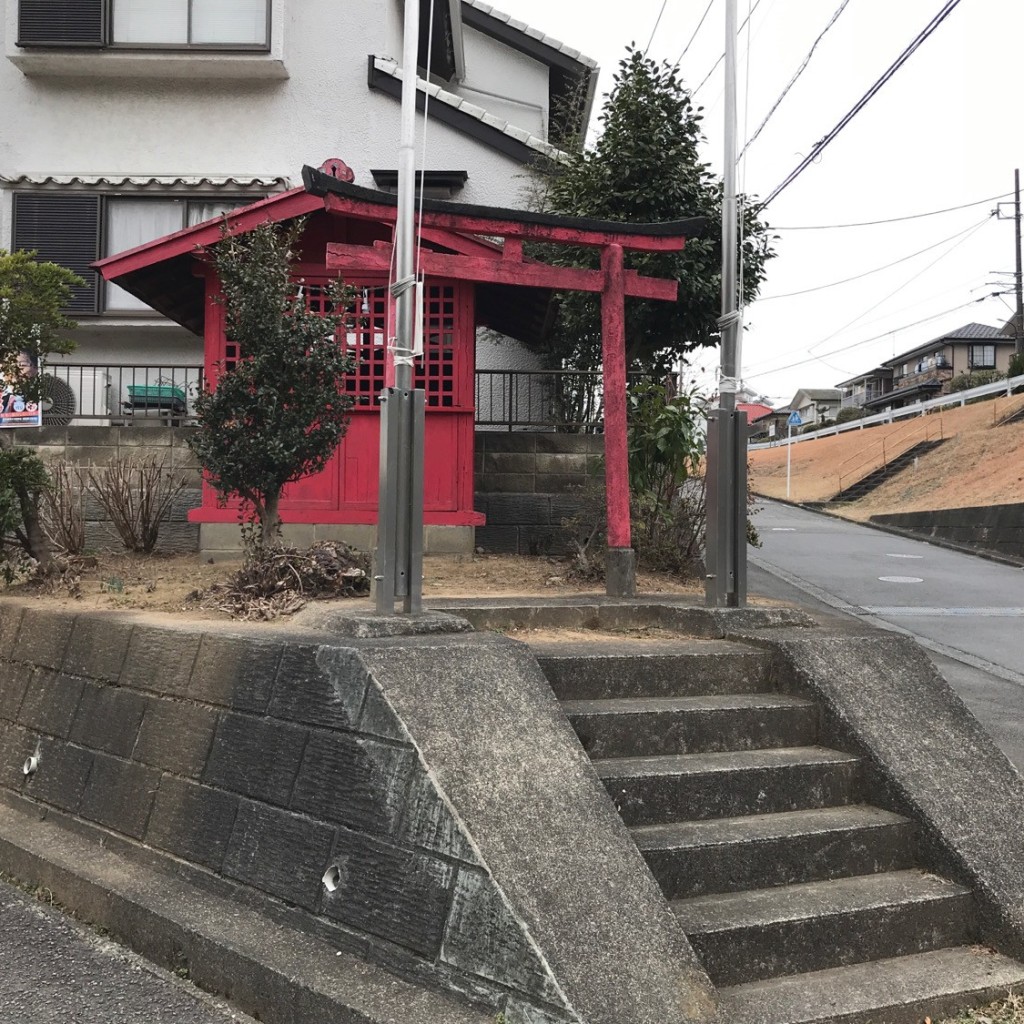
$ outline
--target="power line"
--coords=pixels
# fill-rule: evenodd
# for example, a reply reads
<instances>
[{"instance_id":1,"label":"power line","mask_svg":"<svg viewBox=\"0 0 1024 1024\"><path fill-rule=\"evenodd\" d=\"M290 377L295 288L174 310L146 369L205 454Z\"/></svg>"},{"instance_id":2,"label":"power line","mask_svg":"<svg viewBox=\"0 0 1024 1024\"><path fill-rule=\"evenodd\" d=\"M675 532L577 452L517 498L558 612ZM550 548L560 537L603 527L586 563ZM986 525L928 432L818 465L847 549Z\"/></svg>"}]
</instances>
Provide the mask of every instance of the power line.
<instances>
[{"instance_id":1,"label":"power line","mask_svg":"<svg viewBox=\"0 0 1024 1024\"><path fill-rule=\"evenodd\" d=\"M709 13L715 1L716 0L710 0L695 29L688 42L672 67L678 67L693 43Z\"/></svg>"},{"instance_id":2,"label":"power line","mask_svg":"<svg viewBox=\"0 0 1024 1024\"><path fill-rule=\"evenodd\" d=\"M705 84L724 59L725 55L723 52L702 81L691 93L691 97L696 95ZM750 9L747 16L737 30L737 38L748 23L762 0L756 0Z\"/></svg>"},{"instance_id":3,"label":"power line","mask_svg":"<svg viewBox=\"0 0 1024 1024\"><path fill-rule=\"evenodd\" d=\"M821 345L847 330L901 291L908 285L930 270L939 262L968 240L987 223L992 219L989 217L973 226L953 245L919 271L903 282L895 289L841 328L825 338L812 347L811 352L816 347Z\"/></svg>"},{"instance_id":4,"label":"power line","mask_svg":"<svg viewBox=\"0 0 1024 1024\"><path fill-rule=\"evenodd\" d=\"M769 195L760 205L762 209L768 205L798 177L820 154L892 77L896 72L959 4L960 0L947 0L946 4L896 60L830 131L812 147L811 151Z\"/></svg>"},{"instance_id":5,"label":"power line","mask_svg":"<svg viewBox=\"0 0 1024 1024\"><path fill-rule=\"evenodd\" d=\"M1004 193L999 195L949 208L891 218L862 222L822 225L786 226L773 226L773 230L784 231L823 230L854 228L882 225L924 218L961 210L1010 197L1014 193Z\"/></svg>"},{"instance_id":6,"label":"power line","mask_svg":"<svg viewBox=\"0 0 1024 1024\"><path fill-rule=\"evenodd\" d=\"M886 338L901 331L907 330L947 315L958 310L980 303L1007 292L993 292L980 298L971 300L919 320L912 323L893 328L875 336L824 353L825 357L837 355ZM744 381L795 368L809 363L823 361L823 356L810 356L795 362L750 374L743 374Z\"/></svg>"},{"instance_id":7,"label":"power line","mask_svg":"<svg viewBox=\"0 0 1024 1024\"><path fill-rule=\"evenodd\" d=\"M655 35L667 5L667 0L662 0L662 4L650 36L645 52L650 50Z\"/></svg>"},{"instance_id":8,"label":"power line","mask_svg":"<svg viewBox=\"0 0 1024 1024\"><path fill-rule=\"evenodd\" d=\"M843 0L813 44L792 78L775 101L771 108L754 133L747 141L740 152L739 157L742 157L748 147L755 141L804 71L808 65L817 47L845 9L850 0Z\"/></svg>"},{"instance_id":9,"label":"power line","mask_svg":"<svg viewBox=\"0 0 1024 1024\"><path fill-rule=\"evenodd\" d=\"M756 302L764 302L799 296L854 282L901 264L955 239L978 227L990 218L986 218L978 224L973 224L962 230L923 249L887 264L841 280L788 293L757 298Z\"/></svg>"}]
</instances>

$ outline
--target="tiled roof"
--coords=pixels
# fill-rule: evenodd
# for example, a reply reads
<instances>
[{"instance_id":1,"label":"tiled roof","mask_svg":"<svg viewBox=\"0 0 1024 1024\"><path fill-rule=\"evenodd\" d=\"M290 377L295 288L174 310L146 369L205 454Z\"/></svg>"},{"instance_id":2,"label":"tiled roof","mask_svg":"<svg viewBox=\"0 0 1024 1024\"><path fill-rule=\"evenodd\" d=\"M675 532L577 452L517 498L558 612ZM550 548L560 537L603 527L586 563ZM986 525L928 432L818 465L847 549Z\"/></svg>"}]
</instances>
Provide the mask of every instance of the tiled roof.
<instances>
[{"instance_id":1,"label":"tiled roof","mask_svg":"<svg viewBox=\"0 0 1024 1024\"><path fill-rule=\"evenodd\" d=\"M551 159L560 161L565 159L565 153L543 139L491 114L483 108L428 81L417 77L417 89L429 96L430 103L440 103L495 130L526 147ZM372 58L374 70L401 82L403 75L402 70L394 59L376 56Z\"/></svg>"},{"instance_id":2,"label":"tiled roof","mask_svg":"<svg viewBox=\"0 0 1024 1024\"><path fill-rule=\"evenodd\" d=\"M947 343L956 341L991 340L1011 345L1014 340L1001 333L1000 329L987 325L971 322L901 353L886 361L882 365L888 367L897 366L902 363L941 348Z\"/></svg>"},{"instance_id":3,"label":"tiled roof","mask_svg":"<svg viewBox=\"0 0 1024 1024\"><path fill-rule=\"evenodd\" d=\"M102 188L106 187L161 190L179 188L189 188L279 190L287 189L290 183L287 178L279 176L242 175L228 176L178 175L41 175L23 174L15 177L0 176L0 186L64 187L68 186Z\"/></svg>"},{"instance_id":4,"label":"tiled roof","mask_svg":"<svg viewBox=\"0 0 1024 1024\"><path fill-rule=\"evenodd\" d=\"M465 4L493 18L506 24L512 29L518 31L557 52L591 69L596 69L598 66L596 61L564 43L520 21L480 0L462 0Z\"/></svg>"}]
</instances>

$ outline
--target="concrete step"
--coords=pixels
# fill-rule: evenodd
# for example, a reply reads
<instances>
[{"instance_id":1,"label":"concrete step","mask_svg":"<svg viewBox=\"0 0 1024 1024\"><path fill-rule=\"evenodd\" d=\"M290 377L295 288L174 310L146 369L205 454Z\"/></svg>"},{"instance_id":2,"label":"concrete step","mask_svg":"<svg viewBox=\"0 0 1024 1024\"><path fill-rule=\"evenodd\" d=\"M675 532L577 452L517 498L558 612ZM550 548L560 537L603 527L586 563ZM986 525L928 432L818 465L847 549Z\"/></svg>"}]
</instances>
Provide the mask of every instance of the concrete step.
<instances>
[{"instance_id":1,"label":"concrete step","mask_svg":"<svg viewBox=\"0 0 1024 1024\"><path fill-rule=\"evenodd\" d=\"M531 647L557 696L564 700L589 700L613 698L691 696L709 693L753 693L771 690L771 653L737 643L715 640L684 640L647 643L626 639L575 644L555 643L531 643Z\"/></svg>"},{"instance_id":2,"label":"concrete step","mask_svg":"<svg viewBox=\"0 0 1024 1024\"><path fill-rule=\"evenodd\" d=\"M959 946L908 956L720 988L720 1019L731 1024L919 1024L929 1015L934 1021L968 1007L984 1004L1024 985L1024 965L983 947Z\"/></svg>"},{"instance_id":3,"label":"concrete step","mask_svg":"<svg viewBox=\"0 0 1024 1024\"><path fill-rule=\"evenodd\" d=\"M856 803L860 760L853 755L817 746L730 752L595 760L594 766L628 826L779 812Z\"/></svg>"},{"instance_id":4,"label":"concrete step","mask_svg":"<svg viewBox=\"0 0 1024 1024\"><path fill-rule=\"evenodd\" d=\"M595 758L681 754L809 745L817 741L819 713L816 703L801 698L775 693L753 694L712 694L693 697L627 698L596 700L564 701L563 707L588 754Z\"/></svg>"},{"instance_id":5,"label":"concrete step","mask_svg":"<svg viewBox=\"0 0 1024 1024\"><path fill-rule=\"evenodd\" d=\"M634 840L668 898L675 898L780 886L910 868L914 864L916 827L909 819L872 806L855 805L644 826L632 830Z\"/></svg>"},{"instance_id":6,"label":"concrete step","mask_svg":"<svg viewBox=\"0 0 1024 1024\"><path fill-rule=\"evenodd\" d=\"M974 938L973 900L969 890L948 880L913 869L743 892L694 897L675 901L671 905L715 985L729 985L913 954L968 943Z\"/></svg>"}]
</instances>

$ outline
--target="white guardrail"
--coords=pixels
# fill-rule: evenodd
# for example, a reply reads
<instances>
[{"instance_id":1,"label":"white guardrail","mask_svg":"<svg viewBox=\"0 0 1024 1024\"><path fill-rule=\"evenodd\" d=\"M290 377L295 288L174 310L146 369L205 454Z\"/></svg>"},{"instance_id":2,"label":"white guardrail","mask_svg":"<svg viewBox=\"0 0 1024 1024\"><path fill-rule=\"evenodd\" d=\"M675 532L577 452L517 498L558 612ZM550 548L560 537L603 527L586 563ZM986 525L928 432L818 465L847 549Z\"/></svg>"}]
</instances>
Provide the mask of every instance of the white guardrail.
<instances>
[{"instance_id":1,"label":"white guardrail","mask_svg":"<svg viewBox=\"0 0 1024 1024\"><path fill-rule=\"evenodd\" d=\"M1011 395L1015 388L1024 387L1024 375L997 381L971 389L942 396L923 402L835 425L830 425L817 431L795 435L777 437L771 441L749 445L748 450L758 450L798 443L879 424L891 423L898 419L919 416L934 409L957 405L962 406L973 399L1002 394Z\"/></svg>"}]
</instances>

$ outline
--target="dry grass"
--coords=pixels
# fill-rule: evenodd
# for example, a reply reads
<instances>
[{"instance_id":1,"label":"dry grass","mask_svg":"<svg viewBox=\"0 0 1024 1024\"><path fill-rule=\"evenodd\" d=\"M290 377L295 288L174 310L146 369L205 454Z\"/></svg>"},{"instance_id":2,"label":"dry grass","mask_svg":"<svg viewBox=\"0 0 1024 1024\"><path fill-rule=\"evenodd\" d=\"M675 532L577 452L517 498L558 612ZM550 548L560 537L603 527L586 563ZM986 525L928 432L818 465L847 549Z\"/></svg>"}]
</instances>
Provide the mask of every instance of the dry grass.
<instances>
[{"instance_id":1,"label":"dry grass","mask_svg":"<svg viewBox=\"0 0 1024 1024\"><path fill-rule=\"evenodd\" d=\"M1024 997L1012 994L1007 999L998 1001L985 1006L963 1012L955 1017L935 1024L1024 1024Z\"/></svg>"},{"instance_id":2,"label":"dry grass","mask_svg":"<svg viewBox=\"0 0 1024 1024\"><path fill-rule=\"evenodd\" d=\"M855 475L862 477L882 464L882 443L891 451L902 435L908 441L928 436L945 438L948 443L922 456L916 465L897 475L860 501L836 510L852 518L865 519L874 513L924 510L1010 503L1024 501L1024 422L998 425L1005 416L1024 408L1024 394L935 413L922 417L796 444L792 452L791 501L828 501L838 493L841 473L847 485ZM756 493L769 497L786 498L786 451L784 446L750 453L751 487Z\"/></svg>"}]
</instances>

